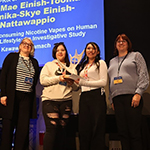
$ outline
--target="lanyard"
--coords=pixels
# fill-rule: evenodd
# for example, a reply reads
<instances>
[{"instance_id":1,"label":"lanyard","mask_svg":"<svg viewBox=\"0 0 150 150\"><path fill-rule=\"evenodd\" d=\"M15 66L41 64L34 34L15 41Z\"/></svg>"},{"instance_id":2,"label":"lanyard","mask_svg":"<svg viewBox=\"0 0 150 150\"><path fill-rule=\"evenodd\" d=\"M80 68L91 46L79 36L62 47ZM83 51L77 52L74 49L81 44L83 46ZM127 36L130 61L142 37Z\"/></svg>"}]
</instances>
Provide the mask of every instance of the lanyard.
<instances>
[{"instance_id":1,"label":"lanyard","mask_svg":"<svg viewBox=\"0 0 150 150\"><path fill-rule=\"evenodd\" d=\"M93 63L89 65L87 64L84 70L84 78L87 79L88 79L88 71L93 64Z\"/></svg>"},{"instance_id":2,"label":"lanyard","mask_svg":"<svg viewBox=\"0 0 150 150\"><path fill-rule=\"evenodd\" d=\"M31 62L29 58L29 67L27 64L23 58L24 57L21 57L23 62L28 69L31 75Z\"/></svg>"},{"instance_id":3,"label":"lanyard","mask_svg":"<svg viewBox=\"0 0 150 150\"><path fill-rule=\"evenodd\" d=\"M118 77L119 75L120 69L123 62L126 58L128 54L128 52L123 59L119 65L119 56L118 59Z\"/></svg>"}]
</instances>

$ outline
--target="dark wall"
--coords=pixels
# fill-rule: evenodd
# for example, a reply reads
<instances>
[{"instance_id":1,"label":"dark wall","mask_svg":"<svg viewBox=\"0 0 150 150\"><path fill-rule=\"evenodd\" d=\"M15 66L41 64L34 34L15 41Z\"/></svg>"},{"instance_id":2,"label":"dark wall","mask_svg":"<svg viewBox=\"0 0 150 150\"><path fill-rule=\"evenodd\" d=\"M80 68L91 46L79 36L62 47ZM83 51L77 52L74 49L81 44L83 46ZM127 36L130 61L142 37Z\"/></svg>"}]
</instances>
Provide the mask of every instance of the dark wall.
<instances>
[{"instance_id":1,"label":"dark wall","mask_svg":"<svg viewBox=\"0 0 150 150\"><path fill-rule=\"evenodd\" d=\"M113 57L114 43L115 40L118 34L123 33L125 33L130 39L133 45L133 49L142 53L146 61L148 68L150 68L150 54L149 56L150 50L150 20L150 0L104 0L105 21L105 51L106 49L105 55L105 59L108 65L109 60Z\"/></svg>"},{"instance_id":2,"label":"dark wall","mask_svg":"<svg viewBox=\"0 0 150 150\"><path fill-rule=\"evenodd\" d=\"M137 51L141 52L146 61L149 73L150 75L150 0L104 0L105 21L105 60L108 65L109 65L109 61L113 56L114 46L114 42L118 34L125 33L130 39L132 43L133 47L134 50ZM143 107L143 112L141 112L145 115L150 115L150 101L149 103L150 97L150 85L143 95L144 104Z\"/></svg>"}]
</instances>

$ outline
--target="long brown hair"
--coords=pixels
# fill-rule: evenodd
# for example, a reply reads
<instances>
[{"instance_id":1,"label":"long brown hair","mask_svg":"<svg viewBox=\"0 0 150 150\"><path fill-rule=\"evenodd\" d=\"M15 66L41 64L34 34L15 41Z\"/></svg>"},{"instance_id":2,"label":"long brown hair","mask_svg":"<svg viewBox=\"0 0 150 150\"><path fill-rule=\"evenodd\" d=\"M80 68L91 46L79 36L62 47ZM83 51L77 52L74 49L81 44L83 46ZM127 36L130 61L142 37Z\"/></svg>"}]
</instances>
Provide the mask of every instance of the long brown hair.
<instances>
[{"instance_id":1,"label":"long brown hair","mask_svg":"<svg viewBox=\"0 0 150 150\"><path fill-rule=\"evenodd\" d=\"M55 43L52 51L52 55L55 60L56 58L56 54L58 46L62 45L64 48L66 52L65 61L67 67L68 65L69 67L70 63L68 55L67 49L64 43L62 42L58 42L60 43Z\"/></svg>"}]
</instances>

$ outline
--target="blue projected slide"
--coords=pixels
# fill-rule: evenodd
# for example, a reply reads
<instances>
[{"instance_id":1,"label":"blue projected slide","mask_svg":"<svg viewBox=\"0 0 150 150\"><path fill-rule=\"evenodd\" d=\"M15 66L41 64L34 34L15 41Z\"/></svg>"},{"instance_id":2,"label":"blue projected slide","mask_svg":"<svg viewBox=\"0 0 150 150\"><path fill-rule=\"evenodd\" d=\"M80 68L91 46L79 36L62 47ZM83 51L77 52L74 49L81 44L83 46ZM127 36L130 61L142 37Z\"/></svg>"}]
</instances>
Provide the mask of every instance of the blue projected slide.
<instances>
[{"instance_id":1,"label":"blue projected slide","mask_svg":"<svg viewBox=\"0 0 150 150\"><path fill-rule=\"evenodd\" d=\"M40 66L42 66L47 62L53 60L52 55L52 50L54 43L60 42L64 42L67 48L69 54L74 55L77 48L78 53L81 53L87 43L91 41L96 42L100 46L102 59L104 59L104 7L103 0L27 0L0 0L0 69L4 59L8 53L18 51L18 47L21 41L25 37L31 38L35 46L35 57L39 62Z\"/></svg>"}]
</instances>

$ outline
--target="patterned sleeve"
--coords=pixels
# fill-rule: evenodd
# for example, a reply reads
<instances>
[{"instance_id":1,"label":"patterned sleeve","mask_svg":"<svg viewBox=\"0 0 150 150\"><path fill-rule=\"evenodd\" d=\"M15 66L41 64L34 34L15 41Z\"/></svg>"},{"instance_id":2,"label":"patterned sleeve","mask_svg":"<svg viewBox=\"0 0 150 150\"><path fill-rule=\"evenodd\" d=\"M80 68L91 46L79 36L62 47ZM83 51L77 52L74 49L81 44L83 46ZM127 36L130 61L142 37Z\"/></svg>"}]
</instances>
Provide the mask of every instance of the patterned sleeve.
<instances>
[{"instance_id":1,"label":"patterned sleeve","mask_svg":"<svg viewBox=\"0 0 150 150\"><path fill-rule=\"evenodd\" d=\"M141 95L142 95L142 94L147 88L149 84L149 76L147 68L146 63L142 55L140 54L142 53L137 52L135 58L137 69L137 73L139 77L138 79L137 86L135 93L137 93Z\"/></svg>"}]
</instances>

